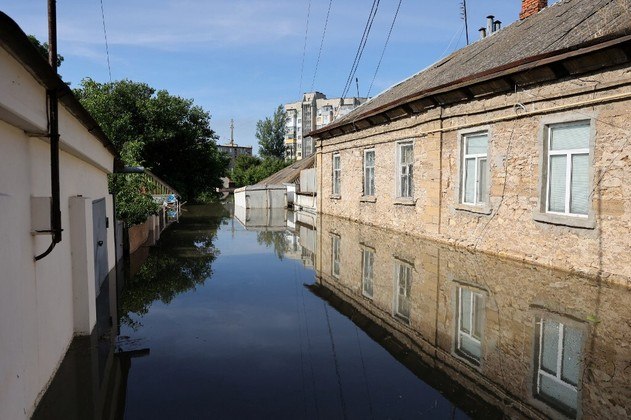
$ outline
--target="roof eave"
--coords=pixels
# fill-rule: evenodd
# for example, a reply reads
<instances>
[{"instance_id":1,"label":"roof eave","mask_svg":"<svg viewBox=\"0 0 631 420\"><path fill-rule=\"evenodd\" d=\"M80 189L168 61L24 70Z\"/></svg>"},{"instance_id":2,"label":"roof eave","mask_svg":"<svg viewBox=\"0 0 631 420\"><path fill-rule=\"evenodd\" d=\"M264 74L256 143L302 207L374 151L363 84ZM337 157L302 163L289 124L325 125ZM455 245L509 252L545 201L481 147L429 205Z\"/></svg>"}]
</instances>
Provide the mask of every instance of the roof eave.
<instances>
[{"instance_id":1,"label":"roof eave","mask_svg":"<svg viewBox=\"0 0 631 420\"><path fill-rule=\"evenodd\" d=\"M357 115L352 121L344 120L334 122L317 130L312 131L309 135L318 139L326 139L338 136L351 131L357 131L421 112L432 107L446 104L441 102L439 96L459 92L449 104L466 100L484 95L473 93L470 88L479 84L498 80L543 67L610 48L614 48L623 44L631 44L631 36L627 33L617 33L576 46L543 54L532 56L482 72L471 75L433 88L410 94L389 102L370 111ZM406 115L401 115L396 118L387 115L397 108L404 108ZM631 51L628 46L624 50ZM631 59L627 53L627 60Z\"/></svg>"}]
</instances>

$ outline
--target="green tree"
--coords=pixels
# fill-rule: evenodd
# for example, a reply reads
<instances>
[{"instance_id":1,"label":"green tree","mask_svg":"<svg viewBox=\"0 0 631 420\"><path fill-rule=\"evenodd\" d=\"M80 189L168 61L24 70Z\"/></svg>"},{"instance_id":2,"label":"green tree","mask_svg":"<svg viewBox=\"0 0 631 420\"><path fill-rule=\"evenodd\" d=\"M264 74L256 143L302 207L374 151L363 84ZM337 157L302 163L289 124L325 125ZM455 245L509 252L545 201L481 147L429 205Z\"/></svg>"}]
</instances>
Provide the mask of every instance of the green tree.
<instances>
[{"instance_id":1,"label":"green tree","mask_svg":"<svg viewBox=\"0 0 631 420\"><path fill-rule=\"evenodd\" d=\"M291 164L291 161L287 161L277 158L267 158L263 159L253 156L241 155L236 158L235 164L230 177L237 187L256 184L261 181Z\"/></svg>"},{"instance_id":2,"label":"green tree","mask_svg":"<svg viewBox=\"0 0 631 420\"><path fill-rule=\"evenodd\" d=\"M48 43L44 42L45 43L41 43L36 37L32 35L28 35L28 37L31 42L45 58L48 62L49 52L49 48ZM62 62L64 61L64 57L59 54L57 54L57 67L60 67Z\"/></svg>"},{"instance_id":3,"label":"green tree","mask_svg":"<svg viewBox=\"0 0 631 420\"><path fill-rule=\"evenodd\" d=\"M76 96L95 119L120 152L125 165L144 165L178 191L184 200L193 201L203 196L214 195L216 187L222 186L220 177L225 175L228 159L217 150L216 135L210 127L210 115L191 100L172 95L163 90L158 91L144 83L125 80L102 84L86 77L75 91ZM149 186L120 181L127 195L134 195L134 189L147 190ZM121 197L117 196L118 203L139 203L143 201L140 197ZM138 215L137 209L132 214Z\"/></svg>"},{"instance_id":4,"label":"green tree","mask_svg":"<svg viewBox=\"0 0 631 420\"><path fill-rule=\"evenodd\" d=\"M259 151L260 155L265 158L271 158L275 157L281 159L285 159L285 147L284 142L286 118L284 110L282 105L279 105L272 118L267 117L263 120L258 120L256 127L256 137L258 140L260 146Z\"/></svg>"}]
</instances>

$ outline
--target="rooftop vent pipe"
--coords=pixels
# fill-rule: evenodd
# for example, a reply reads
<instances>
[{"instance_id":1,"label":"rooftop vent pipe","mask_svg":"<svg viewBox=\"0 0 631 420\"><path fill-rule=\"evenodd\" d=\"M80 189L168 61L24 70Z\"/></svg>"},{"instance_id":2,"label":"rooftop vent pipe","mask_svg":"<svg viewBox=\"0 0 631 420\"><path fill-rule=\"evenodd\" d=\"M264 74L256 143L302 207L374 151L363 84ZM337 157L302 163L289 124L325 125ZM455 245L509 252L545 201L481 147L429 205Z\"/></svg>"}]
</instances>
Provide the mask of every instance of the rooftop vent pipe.
<instances>
[{"instance_id":1,"label":"rooftop vent pipe","mask_svg":"<svg viewBox=\"0 0 631 420\"><path fill-rule=\"evenodd\" d=\"M500 30L502 22L498 20L497 19L494 23L493 32L496 32Z\"/></svg>"},{"instance_id":2,"label":"rooftop vent pipe","mask_svg":"<svg viewBox=\"0 0 631 420\"><path fill-rule=\"evenodd\" d=\"M482 39L486 38L487 34L487 31L485 27L481 27L479 30L480 34L480 39Z\"/></svg>"},{"instance_id":3,"label":"rooftop vent pipe","mask_svg":"<svg viewBox=\"0 0 631 420\"><path fill-rule=\"evenodd\" d=\"M490 35L493 33L494 29L494 17L493 15L489 15L488 17L487 15L487 34Z\"/></svg>"}]
</instances>

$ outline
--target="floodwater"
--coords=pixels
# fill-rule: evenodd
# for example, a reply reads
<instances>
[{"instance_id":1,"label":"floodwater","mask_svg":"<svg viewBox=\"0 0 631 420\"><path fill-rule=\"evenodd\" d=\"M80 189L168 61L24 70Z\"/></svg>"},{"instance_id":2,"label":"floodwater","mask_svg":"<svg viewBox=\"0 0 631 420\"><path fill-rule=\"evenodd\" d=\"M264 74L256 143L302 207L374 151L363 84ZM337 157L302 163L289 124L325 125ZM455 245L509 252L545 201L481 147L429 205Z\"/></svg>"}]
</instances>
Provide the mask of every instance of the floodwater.
<instances>
[{"instance_id":1,"label":"floodwater","mask_svg":"<svg viewBox=\"0 0 631 420\"><path fill-rule=\"evenodd\" d=\"M188 206L180 222L171 226L141 264L131 265L132 275L118 291L115 332L92 339L91 348L108 336L113 348L105 363L83 362L83 372L92 370L93 374L73 374L61 382L61 391L49 391L38 413L40 418L53 418L65 398L74 408L64 408L65 418L85 418L87 412L92 417L139 419L287 419L512 418L628 418L631 414L631 294L629 289L578 276L503 260L468 250L461 250L327 216L277 211L234 209L226 206ZM92 378L88 397L77 398L78 376ZM87 403L89 409L75 407Z\"/></svg>"}]
</instances>

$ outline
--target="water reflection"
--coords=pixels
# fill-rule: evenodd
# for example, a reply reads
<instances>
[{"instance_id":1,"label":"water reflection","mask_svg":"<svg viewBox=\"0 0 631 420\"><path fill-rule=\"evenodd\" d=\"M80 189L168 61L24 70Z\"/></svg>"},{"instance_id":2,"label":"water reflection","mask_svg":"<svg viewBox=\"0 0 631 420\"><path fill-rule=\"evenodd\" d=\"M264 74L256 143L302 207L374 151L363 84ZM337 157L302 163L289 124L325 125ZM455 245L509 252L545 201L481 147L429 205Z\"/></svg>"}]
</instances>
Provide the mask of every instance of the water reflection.
<instances>
[{"instance_id":1,"label":"water reflection","mask_svg":"<svg viewBox=\"0 0 631 420\"><path fill-rule=\"evenodd\" d=\"M218 229L227 213L221 206L190 206L185 209L185 217L181 218L179 224L165 231L160 241L151 251L137 271L127 280L122 293L120 309L121 324L137 328L140 324L139 318L146 314L153 303L157 301L167 304L176 296L201 285L212 276L212 264L220 252L214 245Z\"/></svg>"},{"instance_id":2,"label":"water reflection","mask_svg":"<svg viewBox=\"0 0 631 420\"><path fill-rule=\"evenodd\" d=\"M505 261L491 256L453 248L328 216L322 216L317 223L319 245L316 257L318 284L314 290L354 320L361 319L363 330L378 328L383 331L378 340L388 348L394 340L399 346L392 354L409 352L404 362L410 366L420 362L427 368L418 373L424 381L442 373L450 384L436 385L451 388L458 385L465 395L452 395L458 406L466 399L489 403L511 417L602 417L623 418L631 415L631 349L629 345L631 302L629 289L566 273Z\"/></svg>"}]
</instances>

